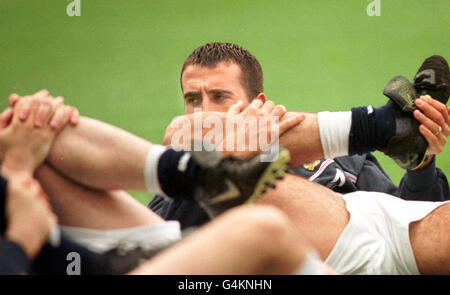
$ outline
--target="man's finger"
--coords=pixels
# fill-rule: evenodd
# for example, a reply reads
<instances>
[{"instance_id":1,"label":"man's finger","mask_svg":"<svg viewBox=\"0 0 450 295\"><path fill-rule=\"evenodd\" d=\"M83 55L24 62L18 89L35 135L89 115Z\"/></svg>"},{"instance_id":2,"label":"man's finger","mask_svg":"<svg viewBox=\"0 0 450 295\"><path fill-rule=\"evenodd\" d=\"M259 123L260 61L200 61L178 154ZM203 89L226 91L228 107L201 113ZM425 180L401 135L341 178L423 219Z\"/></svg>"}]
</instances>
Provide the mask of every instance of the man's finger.
<instances>
[{"instance_id":1,"label":"man's finger","mask_svg":"<svg viewBox=\"0 0 450 295\"><path fill-rule=\"evenodd\" d=\"M66 113L66 109L63 105L62 107L57 108L56 112L53 115L49 124L53 131L54 130L59 130L64 122L67 123L69 119L69 115L67 114Z\"/></svg>"},{"instance_id":2,"label":"man's finger","mask_svg":"<svg viewBox=\"0 0 450 295\"><path fill-rule=\"evenodd\" d=\"M34 126L40 128L38 127L42 127L49 119L51 114L52 108L49 102L41 102L37 111L36 114L34 121Z\"/></svg>"},{"instance_id":3,"label":"man's finger","mask_svg":"<svg viewBox=\"0 0 450 295\"><path fill-rule=\"evenodd\" d=\"M60 96L58 96L54 98L52 102L53 105L60 106L64 105L64 97Z\"/></svg>"},{"instance_id":4,"label":"man's finger","mask_svg":"<svg viewBox=\"0 0 450 295\"><path fill-rule=\"evenodd\" d=\"M437 136L434 135L432 131L431 131L425 126L420 124L419 129L420 133L424 136L427 141L430 147L426 150L429 151L431 155L432 154L437 154L443 151L443 146L440 142Z\"/></svg>"},{"instance_id":5,"label":"man's finger","mask_svg":"<svg viewBox=\"0 0 450 295\"><path fill-rule=\"evenodd\" d=\"M10 106L13 107L14 107L17 102L19 101L20 97L17 93L12 93L9 97L8 99L9 101Z\"/></svg>"},{"instance_id":6,"label":"man's finger","mask_svg":"<svg viewBox=\"0 0 450 295\"><path fill-rule=\"evenodd\" d=\"M261 108L261 111L265 112L270 113L272 112L275 106L274 102L269 100L267 100L263 105Z\"/></svg>"},{"instance_id":7,"label":"man's finger","mask_svg":"<svg viewBox=\"0 0 450 295\"><path fill-rule=\"evenodd\" d=\"M74 107L69 107L72 109L72 113L70 117L70 123L74 126L76 126L79 122L79 120L80 114L78 109Z\"/></svg>"},{"instance_id":8,"label":"man's finger","mask_svg":"<svg viewBox=\"0 0 450 295\"><path fill-rule=\"evenodd\" d=\"M35 98L39 99L47 97L50 94L48 90L44 89L41 90L32 95Z\"/></svg>"},{"instance_id":9,"label":"man's finger","mask_svg":"<svg viewBox=\"0 0 450 295\"><path fill-rule=\"evenodd\" d=\"M287 131L294 127L303 122L306 117L304 114L296 114L292 117L284 120L279 124L280 133L280 136Z\"/></svg>"},{"instance_id":10,"label":"man's finger","mask_svg":"<svg viewBox=\"0 0 450 295\"><path fill-rule=\"evenodd\" d=\"M429 105L428 100L424 100L423 98L420 98L415 101L415 103L418 107L423 113L426 116L430 119L434 121L434 122L444 128L447 124L441 112L440 112L430 104Z\"/></svg>"},{"instance_id":11,"label":"man's finger","mask_svg":"<svg viewBox=\"0 0 450 295\"><path fill-rule=\"evenodd\" d=\"M259 110L258 108L251 105L249 106L244 110L242 114L245 116L255 116L259 115Z\"/></svg>"},{"instance_id":12,"label":"man's finger","mask_svg":"<svg viewBox=\"0 0 450 295\"><path fill-rule=\"evenodd\" d=\"M272 111L271 114L271 116L276 116L281 118L286 112L287 111L285 107L286 106L280 105L276 105Z\"/></svg>"},{"instance_id":13,"label":"man's finger","mask_svg":"<svg viewBox=\"0 0 450 295\"><path fill-rule=\"evenodd\" d=\"M227 112L227 115L236 115L240 114L243 104L243 103L240 99L238 102L230 106L230 107Z\"/></svg>"},{"instance_id":14,"label":"man's finger","mask_svg":"<svg viewBox=\"0 0 450 295\"><path fill-rule=\"evenodd\" d=\"M427 96L420 97L432 106L441 113L444 118L445 122L449 125L450 125L450 116L447 110L447 106L441 102L435 99L427 97Z\"/></svg>"},{"instance_id":15,"label":"man's finger","mask_svg":"<svg viewBox=\"0 0 450 295\"><path fill-rule=\"evenodd\" d=\"M12 108L11 107L7 107L0 115L0 128L2 129L7 127L12 118L14 113Z\"/></svg>"},{"instance_id":16,"label":"man's finger","mask_svg":"<svg viewBox=\"0 0 450 295\"><path fill-rule=\"evenodd\" d=\"M263 101L259 99L254 99L249 106L249 107L253 107L259 109L257 110L261 109L262 105L263 107Z\"/></svg>"},{"instance_id":17,"label":"man's finger","mask_svg":"<svg viewBox=\"0 0 450 295\"><path fill-rule=\"evenodd\" d=\"M413 114L416 120L417 120L422 124L425 126L434 134L441 132L448 133L449 131L450 130L445 130L439 125L437 123L430 119L418 110L415 110ZM445 128L448 129L448 128L449 127Z\"/></svg>"},{"instance_id":18,"label":"man's finger","mask_svg":"<svg viewBox=\"0 0 450 295\"><path fill-rule=\"evenodd\" d=\"M257 116L263 104L262 100L258 99L254 99L250 104L250 105L245 108L242 113L245 116Z\"/></svg>"},{"instance_id":19,"label":"man's finger","mask_svg":"<svg viewBox=\"0 0 450 295\"><path fill-rule=\"evenodd\" d=\"M19 120L24 121L26 121L30 113L31 109L32 101L29 100L30 96L26 96L22 98L16 105L18 108L18 116ZM39 105L39 102L37 101L33 103L34 108L35 107Z\"/></svg>"}]
</instances>

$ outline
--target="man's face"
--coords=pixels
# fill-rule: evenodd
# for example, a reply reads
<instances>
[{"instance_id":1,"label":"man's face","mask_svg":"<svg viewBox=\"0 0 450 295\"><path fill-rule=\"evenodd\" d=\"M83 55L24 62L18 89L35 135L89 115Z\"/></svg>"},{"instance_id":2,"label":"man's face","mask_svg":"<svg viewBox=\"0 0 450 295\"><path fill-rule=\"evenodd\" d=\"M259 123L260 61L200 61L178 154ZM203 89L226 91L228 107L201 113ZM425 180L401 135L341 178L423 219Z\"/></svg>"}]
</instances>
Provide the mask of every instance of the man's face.
<instances>
[{"instance_id":1,"label":"man's face","mask_svg":"<svg viewBox=\"0 0 450 295\"><path fill-rule=\"evenodd\" d=\"M235 63L228 63L222 62L211 68L197 65L191 65L187 67L183 73L182 80L183 91L185 107L185 113L189 114L193 113L195 109L199 108L203 111L209 111L226 112L230 106L242 100L244 109L250 103L247 95L240 82L241 68Z\"/></svg>"}]
</instances>

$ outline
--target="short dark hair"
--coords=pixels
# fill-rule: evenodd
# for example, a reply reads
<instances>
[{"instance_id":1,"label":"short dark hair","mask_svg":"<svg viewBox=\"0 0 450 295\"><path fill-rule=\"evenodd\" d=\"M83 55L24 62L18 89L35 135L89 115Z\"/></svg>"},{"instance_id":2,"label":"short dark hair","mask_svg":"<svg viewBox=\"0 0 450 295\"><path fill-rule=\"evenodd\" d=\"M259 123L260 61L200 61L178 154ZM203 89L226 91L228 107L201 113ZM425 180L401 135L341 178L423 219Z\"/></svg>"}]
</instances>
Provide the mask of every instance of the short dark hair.
<instances>
[{"instance_id":1,"label":"short dark hair","mask_svg":"<svg viewBox=\"0 0 450 295\"><path fill-rule=\"evenodd\" d=\"M202 45L195 49L186 59L181 69L180 82L181 83L182 76L186 68L191 65L198 65L206 67L214 67L221 62L233 62L240 66L241 72L240 82L247 94L249 99L252 99L263 92L263 74L261 66L257 59L248 51L237 45L231 43L213 42Z\"/></svg>"}]
</instances>

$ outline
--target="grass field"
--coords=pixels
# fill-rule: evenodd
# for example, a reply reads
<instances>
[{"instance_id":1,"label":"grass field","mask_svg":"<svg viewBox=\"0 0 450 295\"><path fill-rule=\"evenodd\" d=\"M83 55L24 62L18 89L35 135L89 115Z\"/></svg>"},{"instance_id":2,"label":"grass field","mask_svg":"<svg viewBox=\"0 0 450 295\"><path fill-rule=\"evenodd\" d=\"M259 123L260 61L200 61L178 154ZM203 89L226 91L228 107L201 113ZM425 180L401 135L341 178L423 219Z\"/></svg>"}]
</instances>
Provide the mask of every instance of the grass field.
<instances>
[{"instance_id":1,"label":"grass field","mask_svg":"<svg viewBox=\"0 0 450 295\"><path fill-rule=\"evenodd\" d=\"M183 112L182 98L179 83L180 66L191 51L201 44L212 41L223 41L236 43L251 51L261 62L265 76L265 92L268 98L285 105L290 110L347 110L353 106L385 104L386 99L380 92L393 75L401 74L411 79L425 57L438 53L450 60L450 2L446 0L380 0L382 15L369 17L366 12L370 0L324 1L273 1L141 0L127 1L81 0L81 16L68 17L65 10L70 0L0 0L0 109L6 108L9 93L27 94L45 88L66 98L66 102L79 108L81 114L109 122L154 142L159 142L167 125L173 117ZM378 158L396 183L404 173L389 158L377 153ZM447 145L443 154L438 157L438 164L446 174L450 173L450 149ZM143 203L147 203L151 195L144 193L131 192Z\"/></svg>"}]
</instances>

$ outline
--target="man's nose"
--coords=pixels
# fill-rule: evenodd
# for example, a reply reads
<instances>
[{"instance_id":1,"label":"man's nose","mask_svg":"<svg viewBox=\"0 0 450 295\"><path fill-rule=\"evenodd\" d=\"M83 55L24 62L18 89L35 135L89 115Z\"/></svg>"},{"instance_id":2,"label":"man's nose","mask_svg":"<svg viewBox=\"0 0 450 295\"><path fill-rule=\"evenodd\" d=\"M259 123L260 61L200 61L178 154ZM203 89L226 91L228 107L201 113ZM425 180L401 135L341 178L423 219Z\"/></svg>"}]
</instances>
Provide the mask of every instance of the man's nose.
<instances>
[{"instance_id":1,"label":"man's nose","mask_svg":"<svg viewBox=\"0 0 450 295\"><path fill-rule=\"evenodd\" d=\"M215 105L210 99L206 98L202 100L202 111L204 112L209 111L213 111L215 107Z\"/></svg>"}]
</instances>

